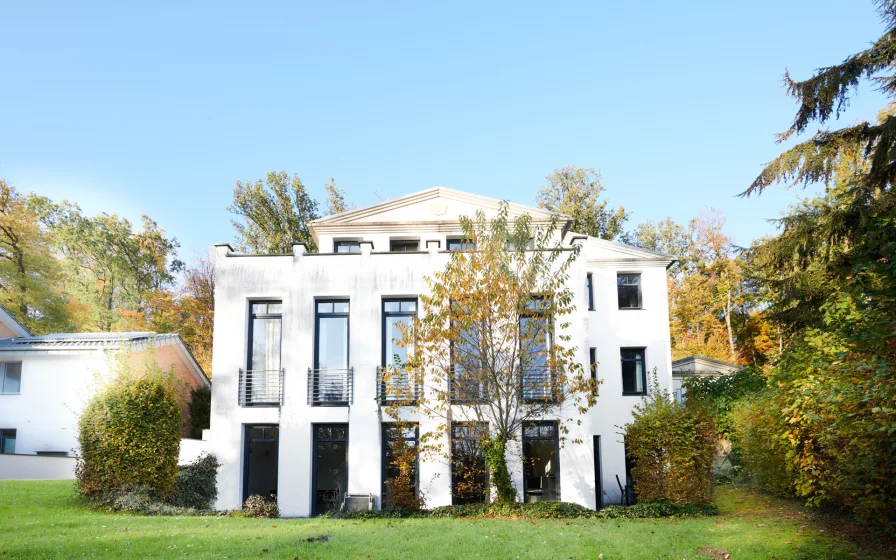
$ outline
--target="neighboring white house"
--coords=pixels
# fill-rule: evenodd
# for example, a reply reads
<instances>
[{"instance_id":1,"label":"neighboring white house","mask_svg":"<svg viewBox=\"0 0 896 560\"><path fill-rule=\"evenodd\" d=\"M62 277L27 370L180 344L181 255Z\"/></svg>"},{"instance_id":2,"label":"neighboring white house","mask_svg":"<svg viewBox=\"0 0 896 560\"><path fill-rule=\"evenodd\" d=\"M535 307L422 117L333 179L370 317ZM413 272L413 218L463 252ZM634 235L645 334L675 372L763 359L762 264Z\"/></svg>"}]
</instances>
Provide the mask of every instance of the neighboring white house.
<instances>
[{"instance_id":1,"label":"neighboring white house","mask_svg":"<svg viewBox=\"0 0 896 560\"><path fill-rule=\"evenodd\" d=\"M109 375L110 353L122 350L130 351L134 360L151 351L163 370L173 366L176 374L189 387L207 386L211 383L177 334L131 333L112 333L56 334L33 336L0 306L0 453L26 455L71 455L77 453L77 420L90 395Z\"/></svg>"},{"instance_id":2,"label":"neighboring white house","mask_svg":"<svg viewBox=\"0 0 896 560\"><path fill-rule=\"evenodd\" d=\"M229 245L217 245L211 432L213 452L222 463L218 473L218 509L238 508L248 494L276 494L283 516L310 516L338 506L342 493L373 495L377 506L382 501L389 420L377 401L377 371L394 353L391 326L418 313L418 296L427 292L425 278L445 268L452 250L462 248L459 217L483 210L489 218L498 212L499 200L438 187L311 222L311 231L320 252L307 253L303 244L282 255L236 255ZM584 368L596 360L600 387L597 405L584 416L581 425L571 425L567 443L559 449L555 419L545 418L545 423L519 436L528 452L545 455L542 469L524 468L519 444L507 454L519 495L524 500L559 499L588 506L621 502L616 476L625 483L626 466L620 426L630 421L632 408L648 388L648 371L656 371L661 390L672 391L672 379L666 270L673 261L671 256L569 232L570 220L562 216L556 238L560 246L583 245L581 256L571 267L571 287L578 299L570 332ZM452 503L452 467L445 461L420 461L418 479L430 507ZM535 224L549 224L553 216L545 210L510 204L511 220L527 212ZM472 432L453 425L445 448L459 447ZM417 434L428 432L427 418L420 416Z\"/></svg>"},{"instance_id":3,"label":"neighboring white house","mask_svg":"<svg viewBox=\"0 0 896 560\"><path fill-rule=\"evenodd\" d=\"M728 374L741 369L740 365L704 357L694 355L676 360L672 362L673 382L673 389L676 401L681 402L685 393L683 385L684 381L689 377L699 376L702 377L716 377Z\"/></svg>"}]
</instances>

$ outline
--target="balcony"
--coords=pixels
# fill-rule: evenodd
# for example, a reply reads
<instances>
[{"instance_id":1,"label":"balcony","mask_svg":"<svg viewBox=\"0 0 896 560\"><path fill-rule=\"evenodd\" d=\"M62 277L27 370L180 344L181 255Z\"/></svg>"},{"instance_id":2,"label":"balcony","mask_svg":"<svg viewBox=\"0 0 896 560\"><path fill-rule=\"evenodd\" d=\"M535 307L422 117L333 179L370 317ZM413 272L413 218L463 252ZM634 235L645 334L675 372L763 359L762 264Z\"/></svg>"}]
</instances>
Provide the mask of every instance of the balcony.
<instances>
[{"instance_id":1,"label":"balcony","mask_svg":"<svg viewBox=\"0 0 896 560\"><path fill-rule=\"evenodd\" d=\"M308 368L308 405L313 406L348 406L352 404L353 390L353 368L343 369L318 369Z\"/></svg>"},{"instance_id":2,"label":"balcony","mask_svg":"<svg viewBox=\"0 0 896 560\"><path fill-rule=\"evenodd\" d=\"M377 400L381 405L392 404L414 405L420 397L421 386L410 372L399 370L391 366L377 366Z\"/></svg>"},{"instance_id":3,"label":"balcony","mask_svg":"<svg viewBox=\"0 0 896 560\"><path fill-rule=\"evenodd\" d=\"M245 370L240 367L239 372L238 405L243 406L281 406L283 397L284 369L270 370Z\"/></svg>"},{"instance_id":4,"label":"balcony","mask_svg":"<svg viewBox=\"0 0 896 560\"><path fill-rule=\"evenodd\" d=\"M529 403L554 403L559 401L558 386L557 387L556 377L550 369L545 367L532 367L523 369L520 375L520 390L523 401Z\"/></svg>"},{"instance_id":5,"label":"balcony","mask_svg":"<svg viewBox=\"0 0 896 560\"><path fill-rule=\"evenodd\" d=\"M487 395L485 384L482 380L480 375L470 372L463 368L455 366L451 368L449 379L450 399L452 403L459 404L469 404L485 402Z\"/></svg>"}]
</instances>

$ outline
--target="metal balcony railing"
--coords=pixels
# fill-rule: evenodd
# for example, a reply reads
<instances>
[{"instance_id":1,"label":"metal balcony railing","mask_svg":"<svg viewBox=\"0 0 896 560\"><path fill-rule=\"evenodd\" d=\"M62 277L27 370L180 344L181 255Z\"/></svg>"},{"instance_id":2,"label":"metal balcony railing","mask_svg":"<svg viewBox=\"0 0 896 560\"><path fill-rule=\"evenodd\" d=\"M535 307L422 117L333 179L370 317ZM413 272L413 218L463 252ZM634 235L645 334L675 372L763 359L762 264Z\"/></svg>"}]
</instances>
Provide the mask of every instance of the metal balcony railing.
<instances>
[{"instance_id":1,"label":"metal balcony railing","mask_svg":"<svg viewBox=\"0 0 896 560\"><path fill-rule=\"evenodd\" d=\"M410 405L414 404L420 397L421 388L412 372L407 371L390 366L377 366L377 400L382 404L406 403Z\"/></svg>"},{"instance_id":2,"label":"metal balcony railing","mask_svg":"<svg viewBox=\"0 0 896 560\"><path fill-rule=\"evenodd\" d=\"M281 406L283 398L284 369L258 370L246 370L239 368L238 403L241 406L264 405L272 405Z\"/></svg>"},{"instance_id":3,"label":"metal balcony railing","mask_svg":"<svg viewBox=\"0 0 896 560\"><path fill-rule=\"evenodd\" d=\"M486 387L480 376L475 373L464 368L455 366L451 368L449 378L450 399L452 403L460 404L467 403L478 403L486 400Z\"/></svg>"},{"instance_id":4,"label":"metal balcony railing","mask_svg":"<svg viewBox=\"0 0 896 560\"><path fill-rule=\"evenodd\" d=\"M525 402L534 403L546 403L557 402L559 399L556 377L551 369L546 367L531 367L522 369L520 376L520 385L521 397Z\"/></svg>"},{"instance_id":5,"label":"metal balcony railing","mask_svg":"<svg viewBox=\"0 0 896 560\"><path fill-rule=\"evenodd\" d=\"M308 404L312 406L347 406L352 404L353 392L353 368L343 369L318 369L308 368Z\"/></svg>"}]
</instances>

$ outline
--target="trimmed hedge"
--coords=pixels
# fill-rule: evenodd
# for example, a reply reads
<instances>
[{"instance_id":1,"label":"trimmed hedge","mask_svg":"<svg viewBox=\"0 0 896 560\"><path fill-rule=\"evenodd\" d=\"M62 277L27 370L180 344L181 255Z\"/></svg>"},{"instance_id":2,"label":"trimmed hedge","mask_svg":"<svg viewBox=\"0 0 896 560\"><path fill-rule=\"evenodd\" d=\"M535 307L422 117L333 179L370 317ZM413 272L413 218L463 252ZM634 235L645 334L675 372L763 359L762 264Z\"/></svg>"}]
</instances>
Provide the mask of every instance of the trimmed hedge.
<instances>
[{"instance_id":1,"label":"trimmed hedge","mask_svg":"<svg viewBox=\"0 0 896 560\"><path fill-rule=\"evenodd\" d=\"M608 506L596 511L574 503L555 501L541 501L527 504L517 503L509 504L489 503L442 506L427 511L399 510L357 511L346 514L351 519L431 518L477 518L506 519L631 519L700 516L718 515L718 509L713 505L699 505L677 506L666 502L654 503L641 503L631 506Z\"/></svg>"},{"instance_id":2,"label":"trimmed hedge","mask_svg":"<svg viewBox=\"0 0 896 560\"><path fill-rule=\"evenodd\" d=\"M88 497L111 492L126 487L140 486L149 490L155 499L164 499L172 492L178 470L177 465L181 435L182 416L173 371L165 373L153 359L146 359L139 368L122 357L118 363L116 377L89 401L78 422L80 453L76 469L80 492Z\"/></svg>"},{"instance_id":3,"label":"trimmed hedge","mask_svg":"<svg viewBox=\"0 0 896 560\"><path fill-rule=\"evenodd\" d=\"M173 491L166 501L173 506L206 510L211 509L218 493L216 483L216 472L220 464L215 456L203 453L191 463L179 467Z\"/></svg>"}]
</instances>

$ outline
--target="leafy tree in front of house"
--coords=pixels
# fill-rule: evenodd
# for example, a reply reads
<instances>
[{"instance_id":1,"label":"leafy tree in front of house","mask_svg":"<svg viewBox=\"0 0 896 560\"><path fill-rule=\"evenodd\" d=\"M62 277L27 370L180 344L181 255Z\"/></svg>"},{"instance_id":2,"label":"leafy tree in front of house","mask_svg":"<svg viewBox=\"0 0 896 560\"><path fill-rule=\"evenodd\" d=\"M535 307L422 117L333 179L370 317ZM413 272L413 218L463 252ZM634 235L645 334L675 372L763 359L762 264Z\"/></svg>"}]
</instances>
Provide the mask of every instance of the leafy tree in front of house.
<instances>
[{"instance_id":1,"label":"leafy tree in front of house","mask_svg":"<svg viewBox=\"0 0 896 560\"><path fill-rule=\"evenodd\" d=\"M506 202L493 220L487 220L481 210L474 219L462 218L463 233L470 250L454 251L446 268L427 279L428 293L420 296L421 311L400 342L409 349L408 360L388 373L411 382L385 382L386 392L397 399L386 411L394 417L400 416L400 401L410 398L407 387L427 385L413 406L422 414L437 420L438 429L420 435L420 453L448 458L449 452L442 444L448 438L450 422L473 422L489 425L481 445L489 467L489 477L498 501L511 503L517 499L505 458L509 443L520 441L524 425L529 421L567 417L558 426L562 440L580 444L578 437L568 437L570 425L596 403L596 384L582 366L579 351L571 342L570 316L575 308L575 295L569 287L570 268L580 252L579 247L558 247L556 218L548 227L533 227L528 214L511 221Z\"/></svg>"},{"instance_id":2,"label":"leafy tree in front of house","mask_svg":"<svg viewBox=\"0 0 896 560\"><path fill-rule=\"evenodd\" d=\"M616 209L609 207L609 202L600 198L605 189L602 183L600 173L590 168L580 168L573 165L554 170L546 179L546 183L540 189L536 196L538 206L547 210L570 216L573 220L571 228L575 232L604 239L612 240L623 234L623 226L631 214L622 207Z\"/></svg>"}]
</instances>

